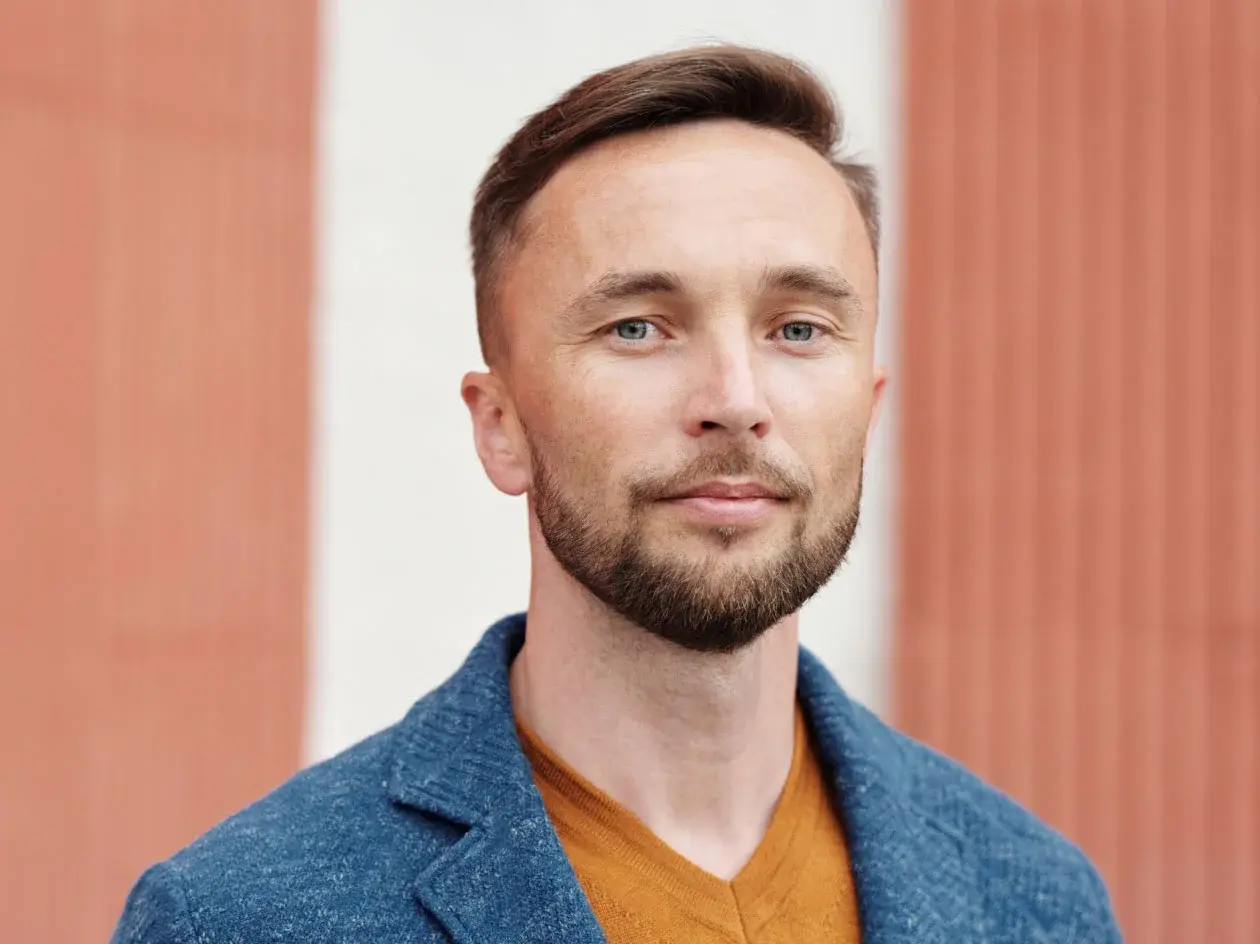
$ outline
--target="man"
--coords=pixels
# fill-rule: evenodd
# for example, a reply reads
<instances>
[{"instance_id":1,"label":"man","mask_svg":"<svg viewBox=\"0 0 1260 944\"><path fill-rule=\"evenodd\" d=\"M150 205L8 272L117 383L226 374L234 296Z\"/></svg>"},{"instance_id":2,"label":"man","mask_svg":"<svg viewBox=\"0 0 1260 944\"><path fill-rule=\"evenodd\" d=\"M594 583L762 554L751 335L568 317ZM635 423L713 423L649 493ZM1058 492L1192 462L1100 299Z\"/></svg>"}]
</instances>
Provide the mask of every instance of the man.
<instances>
[{"instance_id":1,"label":"man","mask_svg":"<svg viewBox=\"0 0 1260 944\"><path fill-rule=\"evenodd\" d=\"M840 566L857 525L863 462L885 380L873 363L878 231L873 173L832 153L842 132L835 106L815 78L795 62L752 49L710 46L637 61L587 79L528 122L501 151L478 190L471 224L479 332L489 372L468 374L462 386L481 462L496 488L529 500L532 579L528 613L492 626L460 670L397 725L305 772L142 876L114 937L118 942L409 941L508 942L1118 942L1104 886L1078 849L945 758L894 732L846 697L819 662L798 646L798 610Z\"/></svg>"}]
</instances>

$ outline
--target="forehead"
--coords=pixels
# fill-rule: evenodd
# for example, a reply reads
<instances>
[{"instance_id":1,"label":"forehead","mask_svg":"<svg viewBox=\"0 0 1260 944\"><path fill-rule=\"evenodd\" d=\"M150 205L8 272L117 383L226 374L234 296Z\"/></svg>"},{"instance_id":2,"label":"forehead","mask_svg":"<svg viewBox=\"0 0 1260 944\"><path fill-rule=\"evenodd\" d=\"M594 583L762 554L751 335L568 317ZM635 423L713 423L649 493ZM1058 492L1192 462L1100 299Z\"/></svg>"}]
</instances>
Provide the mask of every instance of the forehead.
<instances>
[{"instance_id":1,"label":"forehead","mask_svg":"<svg viewBox=\"0 0 1260 944\"><path fill-rule=\"evenodd\" d=\"M874 310L875 264L860 211L840 173L811 148L784 133L731 121L712 121L632 134L605 141L569 161L532 200L523 217L521 249L505 274L505 300L509 309L551 308L609 271L620 269L675 271L697 291L754 278L771 266L813 265L837 270L853 285L866 310Z\"/></svg>"}]
</instances>

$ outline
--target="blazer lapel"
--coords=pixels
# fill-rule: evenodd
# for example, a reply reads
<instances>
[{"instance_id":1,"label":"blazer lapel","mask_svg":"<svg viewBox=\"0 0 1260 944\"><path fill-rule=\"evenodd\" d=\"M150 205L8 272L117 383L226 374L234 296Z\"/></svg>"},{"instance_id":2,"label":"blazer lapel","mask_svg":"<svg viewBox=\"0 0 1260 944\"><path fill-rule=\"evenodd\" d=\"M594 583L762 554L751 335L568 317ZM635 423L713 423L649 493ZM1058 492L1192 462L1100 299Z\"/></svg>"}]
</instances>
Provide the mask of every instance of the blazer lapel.
<instances>
[{"instance_id":1,"label":"blazer lapel","mask_svg":"<svg viewBox=\"0 0 1260 944\"><path fill-rule=\"evenodd\" d=\"M524 616L514 616L492 626L454 677L416 705L402 724L388 791L395 802L441 822L431 833L447 837L417 875L412 889L420 905L439 921L457 944L603 944L605 939L549 819L517 738L508 685L508 667L524 640ZM928 816L913 802L909 775L903 770L899 744L878 720L848 699L822 664L802 648L797 689L846 828L863 926L863 944L984 944L986 939L978 890L962 856L962 838Z\"/></svg>"},{"instance_id":2,"label":"blazer lapel","mask_svg":"<svg viewBox=\"0 0 1260 944\"><path fill-rule=\"evenodd\" d=\"M403 724L388 789L395 802L452 824L455 837L419 873L412 888L416 897L458 944L547 944L557 941L603 944L603 935L548 816L517 738L508 685L508 667L524 639L524 618L517 616L502 621L488 632L462 667L445 685L417 704Z\"/></svg>"},{"instance_id":3,"label":"blazer lapel","mask_svg":"<svg viewBox=\"0 0 1260 944\"><path fill-rule=\"evenodd\" d=\"M834 796L846 829L862 921L862 944L982 944L986 939L979 892L962 856L962 839L923 813L912 801L908 776L901 770L901 757L889 731L867 711L849 700L823 665L808 650L801 649L798 694L813 731L823 764L831 776Z\"/></svg>"},{"instance_id":4,"label":"blazer lapel","mask_svg":"<svg viewBox=\"0 0 1260 944\"><path fill-rule=\"evenodd\" d=\"M441 922L457 944L552 944L556 941L603 944L604 936L545 814L530 818L518 818L514 823L494 816L481 826L475 826L419 875L413 890L420 903Z\"/></svg>"}]
</instances>

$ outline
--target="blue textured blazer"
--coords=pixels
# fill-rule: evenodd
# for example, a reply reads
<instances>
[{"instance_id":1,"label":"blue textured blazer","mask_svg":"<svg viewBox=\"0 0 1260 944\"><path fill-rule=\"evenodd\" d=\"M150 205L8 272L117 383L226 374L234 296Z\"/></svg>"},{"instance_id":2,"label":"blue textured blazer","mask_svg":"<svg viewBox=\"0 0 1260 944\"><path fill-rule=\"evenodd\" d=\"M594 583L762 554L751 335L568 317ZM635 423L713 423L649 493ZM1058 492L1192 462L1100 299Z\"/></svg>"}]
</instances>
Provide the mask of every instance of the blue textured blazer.
<instances>
[{"instance_id":1,"label":"blue textured blazer","mask_svg":"<svg viewBox=\"0 0 1260 944\"><path fill-rule=\"evenodd\" d=\"M402 722L303 772L139 878L112 939L119 944L264 944L268 942L459 942L463 944L603 942L602 933L553 829L516 736L507 671L525 636L523 615L493 625L455 676L418 702ZM1120 942L1103 883L1079 850L1012 802L947 759L894 731L846 697L820 661L802 649L797 690L848 834L865 944L942 944L946 942L1090 943Z\"/></svg>"}]
</instances>

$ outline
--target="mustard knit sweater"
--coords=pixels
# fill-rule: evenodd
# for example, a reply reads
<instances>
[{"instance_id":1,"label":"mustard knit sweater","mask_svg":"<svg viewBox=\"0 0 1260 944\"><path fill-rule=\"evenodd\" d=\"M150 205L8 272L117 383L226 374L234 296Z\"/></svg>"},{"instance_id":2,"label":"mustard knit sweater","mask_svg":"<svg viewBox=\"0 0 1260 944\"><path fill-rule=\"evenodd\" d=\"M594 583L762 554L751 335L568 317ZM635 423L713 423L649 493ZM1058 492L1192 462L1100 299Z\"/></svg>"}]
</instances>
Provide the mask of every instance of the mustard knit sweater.
<instances>
[{"instance_id":1,"label":"mustard knit sweater","mask_svg":"<svg viewBox=\"0 0 1260 944\"><path fill-rule=\"evenodd\" d=\"M762 842L744 868L729 882L703 870L663 843L634 815L571 769L531 732L518 724L521 740L550 817L609 944L713 944L739 942L759 944L809 944L822 941L844 944L860 941L857 902L843 830L832 805L802 717L798 711L794 755L788 779Z\"/></svg>"}]
</instances>

